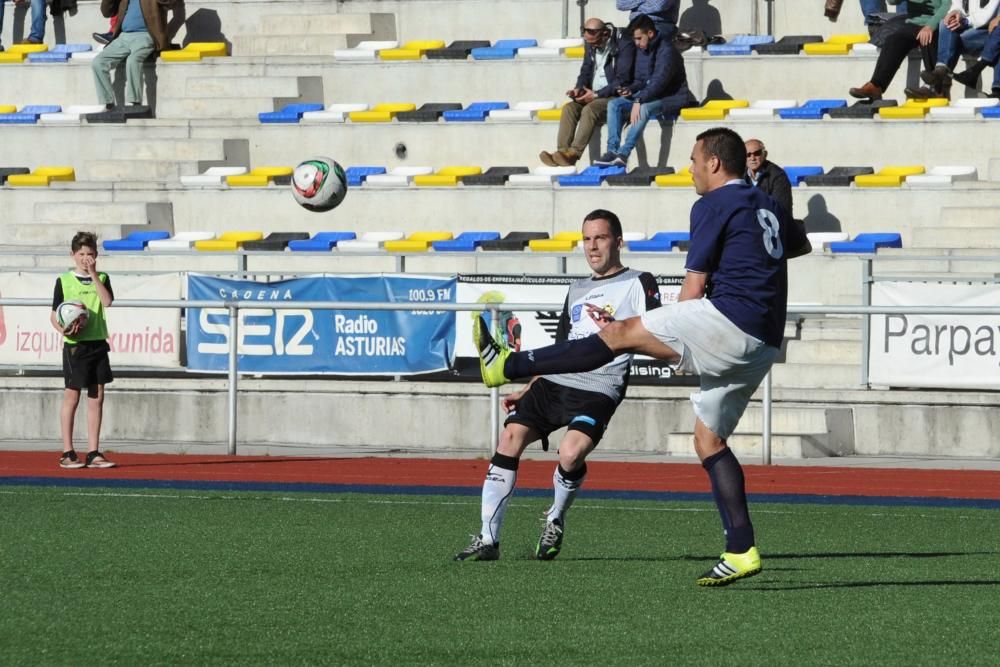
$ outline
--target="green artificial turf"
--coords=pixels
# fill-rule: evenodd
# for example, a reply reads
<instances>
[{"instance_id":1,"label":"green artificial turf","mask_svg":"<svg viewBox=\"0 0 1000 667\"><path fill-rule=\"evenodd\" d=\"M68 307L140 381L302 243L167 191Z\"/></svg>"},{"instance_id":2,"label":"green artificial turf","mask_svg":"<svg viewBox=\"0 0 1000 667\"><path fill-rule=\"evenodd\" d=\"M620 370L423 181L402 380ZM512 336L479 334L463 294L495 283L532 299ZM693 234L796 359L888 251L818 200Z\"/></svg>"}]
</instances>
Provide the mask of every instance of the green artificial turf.
<instances>
[{"instance_id":1,"label":"green artificial turf","mask_svg":"<svg viewBox=\"0 0 1000 667\"><path fill-rule=\"evenodd\" d=\"M499 563L458 563L451 560L479 527L478 497L306 494L0 486L0 655L4 664L512 664L750 664L995 664L999 645L994 620L1000 594L995 527L999 514L990 510L757 503L753 509L765 573L722 589L696 588L693 580L712 564L723 546L714 507L709 504L578 499L569 517L562 555L550 563L530 560L546 500L516 497L508 513Z\"/></svg>"}]
</instances>

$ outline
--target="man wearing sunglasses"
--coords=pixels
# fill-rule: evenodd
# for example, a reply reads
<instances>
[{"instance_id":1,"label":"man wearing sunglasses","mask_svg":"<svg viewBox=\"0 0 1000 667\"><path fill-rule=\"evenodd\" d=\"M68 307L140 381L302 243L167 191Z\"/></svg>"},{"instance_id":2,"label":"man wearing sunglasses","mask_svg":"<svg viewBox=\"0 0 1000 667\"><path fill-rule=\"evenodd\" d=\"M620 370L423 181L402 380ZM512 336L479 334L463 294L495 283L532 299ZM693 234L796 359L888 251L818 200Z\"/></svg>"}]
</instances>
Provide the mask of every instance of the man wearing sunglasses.
<instances>
[{"instance_id":1,"label":"man wearing sunglasses","mask_svg":"<svg viewBox=\"0 0 1000 667\"><path fill-rule=\"evenodd\" d=\"M572 166L579 160L596 130L606 122L608 103L619 87L631 84L635 47L629 36L619 36L613 26L596 17L587 20L580 31L586 45L584 59L575 87L565 92L570 100L562 109L557 140L558 149L551 153L543 150L538 156L546 166Z\"/></svg>"},{"instance_id":2,"label":"man wearing sunglasses","mask_svg":"<svg viewBox=\"0 0 1000 667\"><path fill-rule=\"evenodd\" d=\"M756 139L750 139L745 142L746 150L746 171L743 179L750 185L756 187L770 196L781 205L790 217L794 218L792 211L792 197L790 180L784 170L779 166L767 160L767 151L763 143Z\"/></svg>"}]
</instances>

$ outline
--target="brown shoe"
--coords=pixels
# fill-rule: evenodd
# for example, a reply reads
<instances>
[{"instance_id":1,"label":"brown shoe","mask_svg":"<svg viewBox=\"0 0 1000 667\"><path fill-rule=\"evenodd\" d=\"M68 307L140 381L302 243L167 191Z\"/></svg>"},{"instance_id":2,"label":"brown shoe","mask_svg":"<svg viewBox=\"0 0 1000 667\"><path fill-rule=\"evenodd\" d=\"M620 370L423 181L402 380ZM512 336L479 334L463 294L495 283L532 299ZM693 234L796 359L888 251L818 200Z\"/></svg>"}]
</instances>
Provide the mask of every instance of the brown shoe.
<instances>
[{"instance_id":1,"label":"brown shoe","mask_svg":"<svg viewBox=\"0 0 1000 667\"><path fill-rule=\"evenodd\" d=\"M871 82L870 81L859 88L850 88L849 93L852 97L860 99L869 99L873 101L882 99L883 90Z\"/></svg>"},{"instance_id":2,"label":"brown shoe","mask_svg":"<svg viewBox=\"0 0 1000 667\"><path fill-rule=\"evenodd\" d=\"M546 151L540 151L539 158L542 163L547 166L554 167L559 166L555 160L553 155ZM557 150L554 154L558 154Z\"/></svg>"},{"instance_id":3,"label":"brown shoe","mask_svg":"<svg viewBox=\"0 0 1000 667\"><path fill-rule=\"evenodd\" d=\"M552 156L553 160L560 166L565 167L570 166L574 166L581 156L577 152L572 149L567 149L563 151L556 151Z\"/></svg>"},{"instance_id":4,"label":"brown shoe","mask_svg":"<svg viewBox=\"0 0 1000 667\"><path fill-rule=\"evenodd\" d=\"M32 37L25 38L17 44L24 45L39 45L44 43L43 41Z\"/></svg>"}]
</instances>

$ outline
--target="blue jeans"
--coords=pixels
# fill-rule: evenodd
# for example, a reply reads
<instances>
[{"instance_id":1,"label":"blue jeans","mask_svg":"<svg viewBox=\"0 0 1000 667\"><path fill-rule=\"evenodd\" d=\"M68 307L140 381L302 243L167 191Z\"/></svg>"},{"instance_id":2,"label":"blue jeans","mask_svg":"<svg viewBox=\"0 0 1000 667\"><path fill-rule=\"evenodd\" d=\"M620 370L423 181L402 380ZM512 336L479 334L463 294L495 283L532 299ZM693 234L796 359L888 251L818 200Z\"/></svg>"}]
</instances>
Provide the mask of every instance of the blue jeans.
<instances>
[{"instance_id":1,"label":"blue jeans","mask_svg":"<svg viewBox=\"0 0 1000 667\"><path fill-rule=\"evenodd\" d=\"M46 0L31 0L31 20L29 38L37 40L41 42L44 38L46 19L45 11L46 9ZM2 31L4 14L4 7L7 0L0 0L0 31Z\"/></svg>"},{"instance_id":2,"label":"blue jeans","mask_svg":"<svg viewBox=\"0 0 1000 667\"><path fill-rule=\"evenodd\" d=\"M994 75L992 85L992 89L1000 89L1000 69L996 68L1000 60L1000 29L996 29L991 33L989 33L986 43L979 58L993 67L994 71Z\"/></svg>"},{"instance_id":3,"label":"blue jeans","mask_svg":"<svg viewBox=\"0 0 1000 667\"><path fill-rule=\"evenodd\" d=\"M860 4L864 19L865 25L869 24L869 14L881 13L886 11L886 5L885 0L860 0ZM907 13L907 5L905 0L897 4L896 13Z\"/></svg>"},{"instance_id":4,"label":"blue jeans","mask_svg":"<svg viewBox=\"0 0 1000 667\"><path fill-rule=\"evenodd\" d=\"M608 138L607 151L618 154L627 159L641 136L648 121L662 113L664 106L663 100L654 100L640 105L640 114L638 122L630 127L624 142L620 144L620 138L623 127L630 121L630 116L633 104L633 100L615 96L608 104L607 113Z\"/></svg>"},{"instance_id":5,"label":"blue jeans","mask_svg":"<svg viewBox=\"0 0 1000 667\"><path fill-rule=\"evenodd\" d=\"M982 51L986 45L989 35L987 28L975 29L970 28L967 20L963 20L959 28L956 32L948 29L943 22L939 25L938 36L938 48L937 65L945 65L949 70L953 70L962 54L968 52L973 53Z\"/></svg>"}]
</instances>

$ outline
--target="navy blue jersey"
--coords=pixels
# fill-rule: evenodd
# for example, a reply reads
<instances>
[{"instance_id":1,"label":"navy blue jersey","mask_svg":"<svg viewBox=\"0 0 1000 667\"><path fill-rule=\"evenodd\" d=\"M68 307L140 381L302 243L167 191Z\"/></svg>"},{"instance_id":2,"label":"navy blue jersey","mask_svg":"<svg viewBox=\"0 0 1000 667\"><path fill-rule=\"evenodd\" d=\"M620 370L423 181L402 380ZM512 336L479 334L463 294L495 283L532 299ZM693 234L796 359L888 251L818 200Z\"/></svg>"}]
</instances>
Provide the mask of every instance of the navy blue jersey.
<instances>
[{"instance_id":1,"label":"navy blue jersey","mask_svg":"<svg viewBox=\"0 0 1000 667\"><path fill-rule=\"evenodd\" d=\"M708 274L706 295L717 309L744 332L774 347L779 347L783 337L787 303L787 281L786 258L788 249L800 248L805 242L804 233L779 204L763 192L742 183L728 184L704 195L691 209L691 242L686 264L688 270Z\"/></svg>"}]
</instances>

